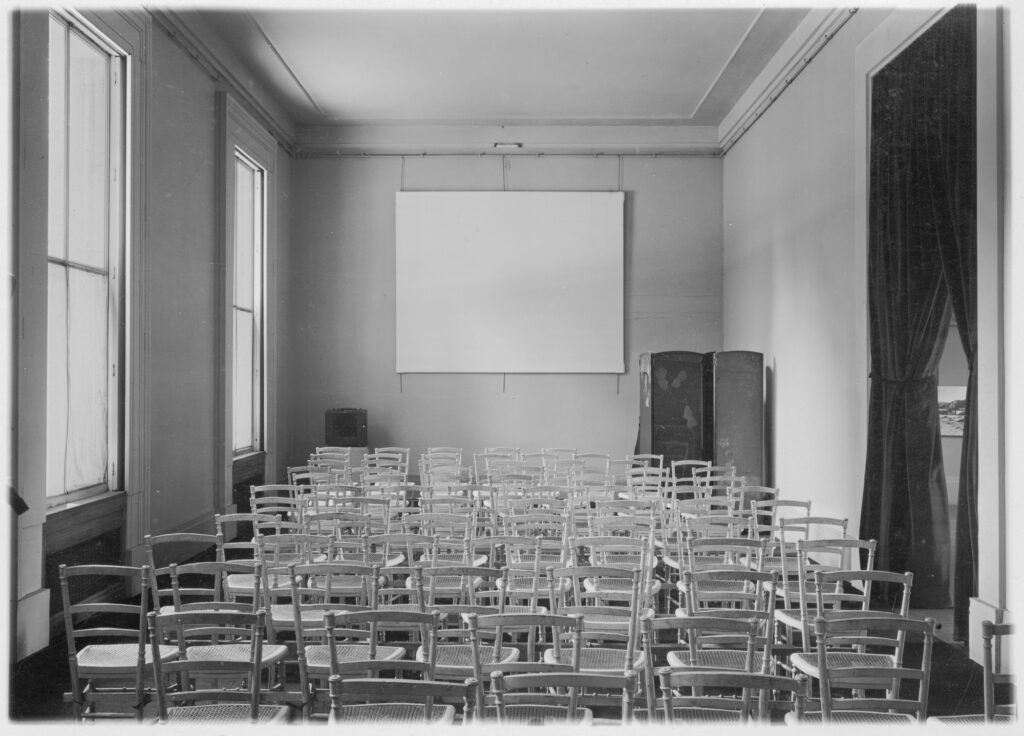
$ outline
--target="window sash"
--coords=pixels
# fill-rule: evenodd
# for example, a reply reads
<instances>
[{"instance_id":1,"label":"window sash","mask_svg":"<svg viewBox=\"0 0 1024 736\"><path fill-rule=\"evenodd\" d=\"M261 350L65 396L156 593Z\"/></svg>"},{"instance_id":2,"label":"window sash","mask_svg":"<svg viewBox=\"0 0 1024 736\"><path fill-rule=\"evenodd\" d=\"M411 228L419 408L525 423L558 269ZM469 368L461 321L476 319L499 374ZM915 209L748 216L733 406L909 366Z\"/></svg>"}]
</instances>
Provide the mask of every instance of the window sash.
<instances>
[{"instance_id":1,"label":"window sash","mask_svg":"<svg viewBox=\"0 0 1024 736\"><path fill-rule=\"evenodd\" d=\"M235 148L234 232L232 288L232 354L233 360L232 449L235 455L261 450L263 433L263 334L264 330L263 313L264 292L263 261L266 234L265 169L240 149Z\"/></svg>"},{"instance_id":2,"label":"window sash","mask_svg":"<svg viewBox=\"0 0 1024 736\"><path fill-rule=\"evenodd\" d=\"M126 226L122 172L125 164L125 56L110 49L109 44L78 23L55 12L50 14L50 134L47 351L47 496L50 507L119 487L120 429L121 284L120 277Z\"/></svg>"}]
</instances>

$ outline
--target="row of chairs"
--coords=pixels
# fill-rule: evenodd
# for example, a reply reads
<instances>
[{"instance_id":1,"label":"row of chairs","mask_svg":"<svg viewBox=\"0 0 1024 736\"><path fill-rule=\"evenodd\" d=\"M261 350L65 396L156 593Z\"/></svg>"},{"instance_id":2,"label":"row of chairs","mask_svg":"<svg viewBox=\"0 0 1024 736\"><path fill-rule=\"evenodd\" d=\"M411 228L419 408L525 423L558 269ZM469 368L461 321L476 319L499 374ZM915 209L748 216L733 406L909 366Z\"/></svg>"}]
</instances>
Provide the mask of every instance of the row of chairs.
<instances>
[{"instance_id":1,"label":"row of chairs","mask_svg":"<svg viewBox=\"0 0 1024 736\"><path fill-rule=\"evenodd\" d=\"M606 453L580 452L573 448L544 448L533 453L510 447L489 447L472 455L472 464L464 465L462 447L430 447L418 457L419 483L426 486L468 483L495 485L511 480L538 485L676 485L727 485L742 482L732 467L714 466L708 461L679 460L668 463L658 454L631 454L616 460ZM411 465L411 449L393 446L381 447L363 455L358 466L353 461L353 448L321 446L314 449L304 466L288 467L289 482L327 482L390 485L400 485L408 482Z\"/></svg>"},{"instance_id":2,"label":"row of chairs","mask_svg":"<svg viewBox=\"0 0 1024 736\"><path fill-rule=\"evenodd\" d=\"M750 718L751 690L760 683L762 694L785 692L791 698L793 718L835 720L891 720L890 716L925 717L934 621L918 621L900 616L818 616L815 621L817 656L793 655L791 660L800 673L789 679L755 668L755 649L761 631L757 620L739 613L729 620L721 612L657 618L650 611L642 617L643 652L621 679L620 672L584 667L586 615L577 611L554 614L486 614L453 606L431 610L372 608L336 610L340 602L303 605L298 581L325 571L292 566L289 577L300 667L320 661L319 669L310 666L298 694L262 688L263 673L284 658L283 646L263 638L265 609L246 610L208 601L179 604L175 611L148 614L148 660L143 635L136 646L91 645L75 653L73 669L91 685L79 690L84 702L97 703L102 692L92 681L101 673L96 664L106 656L122 657L120 673L115 665L107 674L122 675L151 666L160 718L279 720L288 712L275 703L297 696L304 711L311 707L318 689L309 685L308 673L327 680L333 718L396 716L396 708L360 713L341 706L346 677L371 671L414 671L425 681L445 679L463 683L464 718L516 719L501 695L521 686L545 687L566 686L578 672L593 675L592 680L576 679L572 705L557 717L576 717L580 701L608 708L611 703L592 699L600 677L622 706L621 718L631 719L633 694L641 692L645 719ZM519 661L517 648L502 646L502 632L550 627L546 654ZM720 655L722 631L736 633L746 644L735 650L746 662L726 669L719 658L709 663L693 653L697 641L710 632L716 637L707 652ZM653 669L655 634L670 630L690 642L690 649L679 652L668 668ZM440 634L468 631L470 657L455 665L438 654L446 646L466 652L465 644L438 644ZM85 568L63 568L62 585L88 574L136 574L144 589L149 571L142 569ZM702 691L745 679L744 704L709 701ZM422 630L405 645L377 646L378 628L388 625ZM920 667L905 667L900 649L909 634L925 638ZM806 677L818 680L820 711L805 713ZM884 690L884 695L841 700L833 698L833 689ZM135 690L121 692L141 714L143 675L136 675ZM441 623L442 611L466 618L468 628L445 629ZM303 625L326 634L326 643L304 646ZM235 688L197 687L196 683L227 677L241 680ZM491 632L498 655L484 658L479 632ZM893 655L865 655L858 647L893 645ZM916 698L901 697L901 682L918 681ZM539 670L532 679L504 679L499 673ZM572 648L559 654L558 645L569 633ZM219 707L196 704L209 700L231 701ZM520 714L529 721L542 717L535 710ZM405 663L410 644L416 650L415 660ZM479 685L490 679L491 700ZM645 672L644 687L637 687L637 671ZM110 638L114 629L105 626L100 635ZM322 612L322 625L307 613ZM654 676L661 680L660 694L653 686ZM541 676L554 674L564 679L542 680ZM176 688L167 688L171 676L177 678ZM439 698L454 692L433 690ZM80 608L74 614L100 613Z\"/></svg>"}]
</instances>

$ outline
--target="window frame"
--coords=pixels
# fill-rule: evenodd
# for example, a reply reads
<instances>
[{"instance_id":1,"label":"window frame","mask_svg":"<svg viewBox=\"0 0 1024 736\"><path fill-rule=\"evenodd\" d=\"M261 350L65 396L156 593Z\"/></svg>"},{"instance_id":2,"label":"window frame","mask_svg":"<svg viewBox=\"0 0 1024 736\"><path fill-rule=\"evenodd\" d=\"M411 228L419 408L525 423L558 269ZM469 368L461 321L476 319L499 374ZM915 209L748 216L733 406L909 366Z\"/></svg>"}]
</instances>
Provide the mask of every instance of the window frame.
<instances>
[{"instance_id":1,"label":"window frame","mask_svg":"<svg viewBox=\"0 0 1024 736\"><path fill-rule=\"evenodd\" d=\"M67 127L70 55L68 51L73 34L109 58L108 78L109 86L106 141L108 146L106 263L105 270L74 261L68 252L69 156L66 137L63 149L63 228L65 238L63 257L51 256L49 244L46 249L46 285L50 288L50 265L61 266L66 276L74 269L105 276L107 299L106 319L107 325L107 414L106 481L54 494L45 493L47 511L51 511L112 492L121 492L124 488L125 388L123 376L127 358L125 320L127 312L126 267L130 243L130 201L128 194L131 130L130 118L132 107L130 68L130 55L77 13L49 10L47 19L48 29L54 20L64 27L64 122ZM47 203L48 239L55 218ZM51 326L47 317L46 330Z\"/></svg>"},{"instance_id":2,"label":"window frame","mask_svg":"<svg viewBox=\"0 0 1024 736\"><path fill-rule=\"evenodd\" d=\"M273 469L276 455L276 398L274 390L276 378L276 315L272 305L276 303L277 196L279 143L257 120L236 97L227 91L218 91L216 95L218 138L219 222L223 271L219 277L221 314L217 339L218 359L222 378L218 407L216 439L220 454L219 472L213 500L214 508L229 511L237 509L233 491L237 475L244 470L251 482L274 482ZM242 150L264 170L264 232L262 266L263 301L260 322L263 332L260 386L262 390L261 449L235 453L233 449L233 331L235 160L235 148Z\"/></svg>"},{"instance_id":3,"label":"window frame","mask_svg":"<svg viewBox=\"0 0 1024 736\"><path fill-rule=\"evenodd\" d=\"M250 312L253 326L253 338L250 355L252 367L251 426L252 443L246 447L235 447L233 431L237 407L232 405L231 425L232 429L230 446L234 459L264 452L266 387L265 380L265 345L266 325L264 318L264 304L266 300L265 257L267 246L267 186L270 172L254 157L248 154L241 145L235 144L233 153L236 166L240 162L255 173L254 180L259 183L259 191L254 193L254 201L258 201L258 211L254 212L253 265L253 304L251 309L239 307L234 297L235 289L235 268L231 273L232 294L232 317L240 310ZM234 320L232 318L232 356L234 356L234 344L238 337L233 332ZM235 228L232 248L237 251L238 232ZM234 188L237 195L237 179ZM232 199L229 204L238 200Z\"/></svg>"}]
</instances>

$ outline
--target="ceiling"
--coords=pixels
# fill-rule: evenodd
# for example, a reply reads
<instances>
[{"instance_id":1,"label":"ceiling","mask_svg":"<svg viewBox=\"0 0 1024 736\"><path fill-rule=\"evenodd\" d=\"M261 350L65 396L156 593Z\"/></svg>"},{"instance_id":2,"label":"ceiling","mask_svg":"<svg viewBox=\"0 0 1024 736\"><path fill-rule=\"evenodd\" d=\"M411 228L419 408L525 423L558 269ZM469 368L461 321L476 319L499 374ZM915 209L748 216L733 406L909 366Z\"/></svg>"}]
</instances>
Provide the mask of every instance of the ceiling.
<instances>
[{"instance_id":1,"label":"ceiling","mask_svg":"<svg viewBox=\"0 0 1024 736\"><path fill-rule=\"evenodd\" d=\"M709 7L699 8L545 10L533 9L295 9L195 10L299 126L336 126L370 124L467 125L624 125L717 126L808 12L806 8Z\"/></svg>"}]
</instances>

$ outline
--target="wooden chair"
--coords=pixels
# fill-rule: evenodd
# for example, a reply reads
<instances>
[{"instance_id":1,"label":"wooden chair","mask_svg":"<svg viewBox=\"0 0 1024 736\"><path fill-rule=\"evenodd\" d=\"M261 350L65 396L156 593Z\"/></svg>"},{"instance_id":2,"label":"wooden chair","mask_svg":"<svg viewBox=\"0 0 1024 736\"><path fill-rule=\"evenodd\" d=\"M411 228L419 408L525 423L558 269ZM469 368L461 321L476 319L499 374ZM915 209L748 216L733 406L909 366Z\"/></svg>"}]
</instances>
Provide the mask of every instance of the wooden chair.
<instances>
[{"instance_id":1,"label":"wooden chair","mask_svg":"<svg viewBox=\"0 0 1024 736\"><path fill-rule=\"evenodd\" d=\"M329 656L330 674L340 674L339 664L354 660L389 660L413 659L410 655L421 648L423 653L420 660L429 664L432 680L435 662L436 633L440 625L440 614L436 612L424 612L413 610L376 608L364 611L327 611L324 620L327 636L327 652ZM392 632L409 632L409 641L399 641L395 638L385 636ZM365 655L356 657L350 643L365 644ZM307 657L312 648L307 646ZM387 645L378 643L387 640Z\"/></svg>"},{"instance_id":2,"label":"wooden chair","mask_svg":"<svg viewBox=\"0 0 1024 736\"><path fill-rule=\"evenodd\" d=\"M579 671L583 621L582 615L564 616L542 613L518 613L480 614L474 612L466 616L472 655L472 676L480 685L477 696L477 710L481 718L493 714L488 709L493 707L493 703L486 700L485 688L493 672L517 673L535 671ZM524 634L526 639L525 646L517 645L523 651L515 657L507 656L504 643L506 635L511 638ZM569 642L569 657L562 657L563 642ZM553 653L551 658L540 647L546 643ZM544 660L553 658L558 661L553 664Z\"/></svg>"},{"instance_id":3,"label":"wooden chair","mask_svg":"<svg viewBox=\"0 0 1024 736\"><path fill-rule=\"evenodd\" d=\"M262 703L262 671L266 658L263 648L263 612L195 610L160 614L149 613L149 626L159 719L160 723L223 722L280 723L288 719L288 707ZM177 642L195 642L198 635L207 643L183 646L177 659L165 661L159 656L158 642L172 633ZM212 687L211 680L222 682L226 677L234 686ZM167 679L173 675L179 685L174 689L167 687Z\"/></svg>"},{"instance_id":4,"label":"wooden chair","mask_svg":"<svg viewBox=\"0 0 1024 736\"><path fill-rule=\"evenodd\" d=\"M638 649L639 639L639 619L643 594L641 590L642 565L632 569L604 566L573 567L554 569L549 567L547 572L550 599L558 602L554 612L560 615L583 615L583 636L585 645L580 654L580 671L596 673L620 673L628 669L642 670L645 664L644 652ZM566 655L563 650L561 661L550 651L545 653L545 662L565 664ZM564 589L564 594L559 592L558 587Z\"/></svg>"},{"instance_id":5,"label":"wooden chair","mask_svg":"<svg viewBox=\"0 0 1024 736\"><path fill-rule=\"evenodd\" d=\"M262 590L265 579L262 563L257 562L254 568L241 562L202 561L170 566L175 613L197 612L252 613L263 610ZM178 658L186 657L189 646L194 657L197 652L205 656L222 656L227 659L239 660L244 654L244 648L237 642L209 635L198 624L196 628L163 626L158 629L167 636L192 636L195 630L199 639L167 639L178 644ZM260 672L267 672L267 689L277 688L283 682L282 671L288 652L287 645L271 641L261 644ZM233 575L245 574L252 569L255 580L251 601L240 601L231 598L228 591L228 582ZM261 637L266 635L265 611L260 621Z\"/></svg>"},{"instance_id":6,"label":"wooden chair","mask_svg":"<svg viewBox=\"0 0 1024 736\"><path fill-rule=\"evenodd\" d=\"M739 641L730 632L716 636L710 629L705 629L698 640L690 640L688 650L670 651L667 656L668 665L675 667L688 667L699 666L710 669L730 669L768 673L773 663L775 592L777 573L751 570L706 570L698 572L684 571L683 585L685 608L676 612L677 616L688 617L712 616L721 619L754 619L758 624L753 660L749 660L740 649L746 646L746 640Z\"/></svg>"},{"instance_id":7,"label":"wooden chair","mask_svg":"<svg viewBox=\"0 0 1024 736\"><path fill-rule=\"evenodd\" d=\"M594 719L593 708L617 708L620 713L619 723L628 724L632 721L633 701L638 679L636 671L628 670L623 674L604 674L581 672L551 672L507 675L496 671L492 676L492 689L499 723L524 723L533 724L568 723L591 724ZM606 691L600 696L597 691Z\"/></svg>"},{"instance_id":8,"label":"wooden chair","mask_svg":"<svg viewBox=\"0 0 1024 736\"><path fill-rule=\"evenodd\" d=\"M754 672L757 652L757 642L762 623L752 615L748 617L724 617L710 611L707 615L691 616L657 617L648 614L641 618L642 644L646 662L653 662L654 648L658 641L660 632L672 632L675 640L686 644L688 650L669 653L676 655L670 667L675 670L718 670ZM645 679L643 684L649 719L654 720L657 716L657 702L653 666L645 666L643 670ZM728 653L727 667L715 666L723 662L721 652ZM723 644L731 649L721 649Z\"/></svg>"},{"instance_id":9,"label":"wooden chair","mask_svg":"<svg viewBox=\"0 0 1024 736\"><path fill-rule=\"evenodd\" d=\"M865 723L922 722L926 721L935 623L933 619L916 620L895 616L852 615L815 618L816 651L811 653L798 652L791 655L790 662L794 669L819 683L820 711L805 713L803 721L834 723ZM919 666L907 666L903 659L907 635L923 636L922 656ZM838 697L837 691L853 691L853 697ZM917 692L908 698L907 689ZM908 689L905 681L912 682Z\"/></svg>"},{"instance_id":10,"label":"wooden chair","mask_svg":"<svg viewBox=\"0 0 1024 736\"><path fill-rule=\"evenodd\" d=\"M469 619L499 615L500 606L477 604L472 589L474 582L473 577L477 571L483 570L485 575L493 579L501 576L504 571L482 568L463 568L464 594L452 603L440 604L429 602L424 609L438 614L440 623L435 632L434 657L434 677L439 680L462 681L468 678L476 677L481 665L494 665L499 667L504 664L519 660L520 652L516 646L505 645L497 635L492 646L484 648L475 643L473 633L470 628ZM425 661L427 654L425 645L416 650L416 661ZM439 576L431 575L430 569L423 569L424 577L432 580Z\"/></svg>"},{"instance_id":11,"label":"wooden chair","mask_svg":"<svg viewBox=\"0 0 1024 736\"><path fill-rule=\"evenodd\" d=\"M780 638L790 645L794 644L793 633L800 633L800 646L804 652L810 652L812 648L811 638L817 603L815 573L824 572L835 572L851 568L853 556L864 552L866 564L863 571L872 571L874 564L874 557L877 544L876 540L843 539L798 540L796 559L798 567L795 575L785 566L782 571L779 583L783 605L775 612ZM792 605L794 587L796 591L796 607Z\"/></svg>"},{"instance_id":12,"label":"wooden chair","mask_svg":"<svg viewBox=\"0 0 1024 736\"><path fill-rule=\"evenodd\" d=\"M984 620L982 624L983 658L983 713L951 716L934 716L927 719L927 725L954 726L970 726L991 723L1008 723L1016 721L1016 703L996 704L996 685L1009 685L1013 683L1013 677L1001 667L1001 639L1014 633L1014 625Z\"/></svg>"},{"instance_id":13,"label":"wooden chair","mask_svg":"<svg viewBox=\"0 0 1024 736\"><path fill-rule=\"evenodd\" d=\"M661 714L666 722L682 721L708 723L747 723L753 720L765 724L772 722L774 713L785 712L792 721L798 722L802 719L805 706L804 679L758 673L732 671L680 670L661 668L657 673L661 686ZM714 689L714 695L704 695L705 689ZM687 690L691 693L686 695L681 692Z\"/></svg>"},{"instance_id":14,"label":"wooden chair","mask_svg":"<svg viewBox=\"0 0 1024 736\"><path fill-rule=\"evenodd\" d=\"M326 705L327 680L331 673L331 656L327 646L326 616L328 612L342 609L348 611L371 610L376 569L366 566L335 562L322 562L303 565L290 565L288 577L290 588L290 612L276 605L273 614L278 629L293 631L299 682L299 700L304 719L308 720L313 717L316 704ZM353 641L336 645L335 657L340 661L350 661L372 658L395 659L405 655L401 647L375 649L371 658L368 642Z\"/></svg>"},{"instance_id":15,"label":"wooden chair","mask_svg":"<svg viewBox=\"0 0 1024 736\"><path fill-rule=\"evenodd\" d=\"M72 704L73 720L105 718L132 718L141 721L149 695L145 683L148 668L155 657L164 662L177 657L177 649L155 640L152 649L146 648L146 599L151 578L148 566L137 567L106 565L59 566L59 572L71 689L64 694L64 701ZM116 591L108 594L127 596L136 584L140 590L140 603L106 600L92 601L81 593L109 587Z\"/></svg>"}]
</instances>

